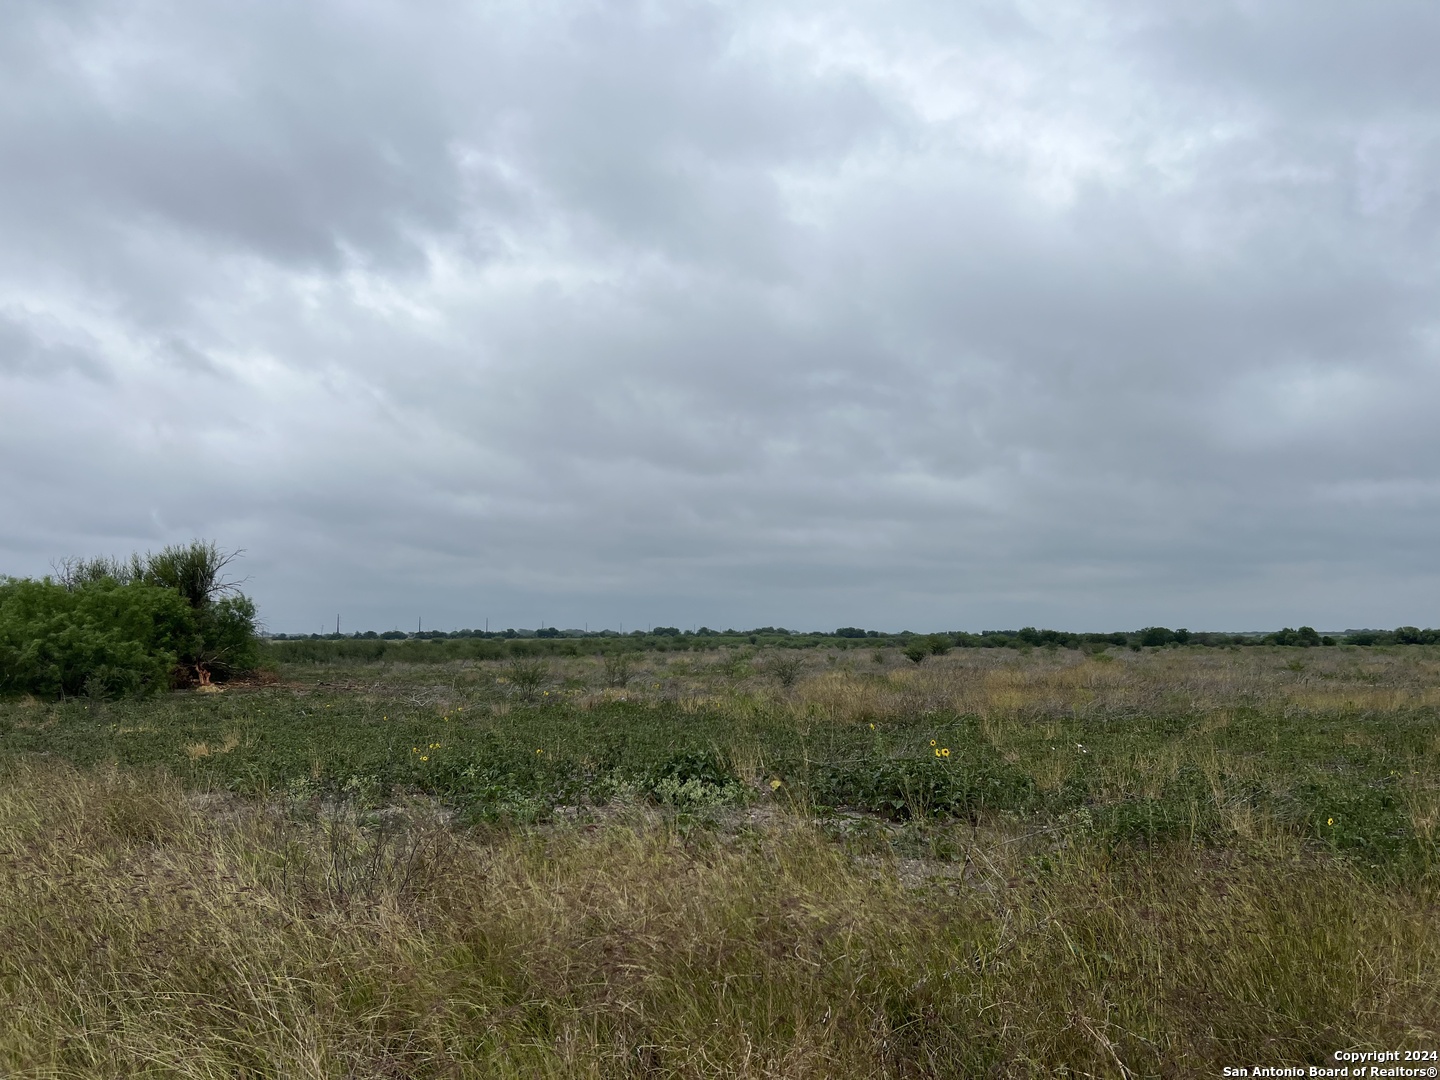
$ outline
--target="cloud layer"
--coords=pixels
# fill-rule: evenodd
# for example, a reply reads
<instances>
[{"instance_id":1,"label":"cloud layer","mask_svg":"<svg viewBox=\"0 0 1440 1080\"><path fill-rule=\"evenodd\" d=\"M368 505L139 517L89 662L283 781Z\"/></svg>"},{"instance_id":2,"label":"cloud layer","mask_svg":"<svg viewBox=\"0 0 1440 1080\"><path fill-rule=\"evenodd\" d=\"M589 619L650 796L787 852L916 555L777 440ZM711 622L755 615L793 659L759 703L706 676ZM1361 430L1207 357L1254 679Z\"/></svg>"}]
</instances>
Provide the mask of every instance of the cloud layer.
<instances>
[{"instance_id":1,"label":"cloud layer","mask_svg":"<svg viewBox=\"0 0 1440 1080\"><path fill-rule=\"evenodd\" d=\"M1042 3L497 3L20 3L0 9L0 572L42 573L55 556L146 549L200 534L246 550L250 587L274 630L318 630L339 611L348 627L672 624L967 628L1034 623L1099 630L1158 622L1200 628L1436 624L1440 438L1430 414L1440 397L1440 71L1425 53L1440 31L1435 5Z\"/></svg>"}]
</instances>

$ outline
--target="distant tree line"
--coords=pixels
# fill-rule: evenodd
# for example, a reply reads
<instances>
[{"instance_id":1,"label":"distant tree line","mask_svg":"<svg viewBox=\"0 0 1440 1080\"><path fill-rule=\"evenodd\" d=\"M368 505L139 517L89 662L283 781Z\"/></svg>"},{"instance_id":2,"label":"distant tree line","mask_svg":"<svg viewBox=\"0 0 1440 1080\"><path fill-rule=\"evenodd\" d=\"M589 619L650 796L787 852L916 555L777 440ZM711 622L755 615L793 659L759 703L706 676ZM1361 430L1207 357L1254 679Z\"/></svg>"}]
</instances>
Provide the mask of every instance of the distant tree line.
<instances>
[{"instance_id":1,"label":"distant tree line","mask_svg":"<svg viewBox=\"0 0 1440 1080\"><path fill-rule=\"evenodd\" d=\"M259 658L255 605L224 572L239 552L225 552L211 541L196 541L121 560L109 557L64 560L55 565L55 574L40 579L0 577L0 694L28 693L57 698L82 695L108 697L150 692L164 688L224 681L253 670Z\"/></svg>"},{"instance_id":2,"label":"distant tree line","mask_svg":"<svg viewBox=\"0 0 1440 1080\"><path fill-rule=\"evenodd\" d=\"M1172 647L1212 647L1376 645L1428 644L1440 642L1440 631L1403 627L1392 631L1357 630L1335 637L1305 626L1266 633L1223 634L1153 626L1133 631L1079 633L1026 627L1017 630L953 631L933 634L893 633L853 627L804 632L769 625L746 630L681 629L667 625L621 634L613 630L563 630L559 628L404 632L400 631L297 635L277 634L270 638L274 657L288 660L383 659L430 661L645 651L678 652L742 645L791 649L817 648L896 648L917 663L955 648L1076 649L1094 652L1112 648L1139 650Z\"/></svg>"}]
</instances>

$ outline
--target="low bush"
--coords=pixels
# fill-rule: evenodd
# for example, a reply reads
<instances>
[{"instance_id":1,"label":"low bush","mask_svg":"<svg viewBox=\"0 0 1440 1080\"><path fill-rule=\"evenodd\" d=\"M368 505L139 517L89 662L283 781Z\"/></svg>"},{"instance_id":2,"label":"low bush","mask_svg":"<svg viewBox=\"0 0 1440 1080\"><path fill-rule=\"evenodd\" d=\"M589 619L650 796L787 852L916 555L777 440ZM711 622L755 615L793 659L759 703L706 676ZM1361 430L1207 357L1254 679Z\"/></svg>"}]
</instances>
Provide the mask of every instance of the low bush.
<instances>
[{"instance_id":1,"label":"low bush","mask_svg":"<svg viewBox=\"0 0 1440 1080\"><path fill-rule=\"evenodd\" d=\"M948 747L937 747L928 757L901 757L877 761L858 758L851 761L813 765L809 779L809 790L816 805L842 807L874 813L896 820L936 817L955 818L972 821L1003 811L1021 811L1034 808L1039 801L1032 780L1020 769L1001 760L987 744L971 743Z\"/></svg>"}]
</instances>

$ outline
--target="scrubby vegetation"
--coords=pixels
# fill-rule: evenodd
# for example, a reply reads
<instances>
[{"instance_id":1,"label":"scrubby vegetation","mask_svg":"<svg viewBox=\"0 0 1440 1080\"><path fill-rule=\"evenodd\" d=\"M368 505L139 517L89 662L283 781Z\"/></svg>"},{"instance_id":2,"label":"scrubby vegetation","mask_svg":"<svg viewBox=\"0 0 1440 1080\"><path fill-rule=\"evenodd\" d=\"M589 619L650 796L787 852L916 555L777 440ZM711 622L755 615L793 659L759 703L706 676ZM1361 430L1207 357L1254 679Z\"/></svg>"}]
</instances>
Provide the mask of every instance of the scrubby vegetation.
<instances>
[{"instance_id":1,"label":"scrubby vegetation","mask_svg":"<svg viewBox=\"0 0 1440 1080\"><path fill-rule=\"evenodd\" d=\"M431 658L420 651L471 643L403 643L413 661L308 658L221 693L0 703L0 1038L0 1072L98 1076L706 1076L1217 1075L1226 1064L1324 1064L1337 1049L1433 1048L1440 1037L1440 931L1435 920L1440 833L1440 653L1429 646L932 650L915 664L898 647L790 650L739 643L702 652Z\"/></svg>"},{"instance_id":2,"label":"scrubby vegetation","mask_svg":"<svg viewBox=\"0 0 1440 1080\"><path fill-rule=\"evenodd\" d=\"M221 574L235 556L220 551L214 543L199 541L124 561L108 558L66 561L59 566L57 576L40 580L0 578L0 694L30 693L47 697L113 697L146 693L178 685L219 681L253 670L258 660L255 605Z\"/></svg>"}]
</instances>

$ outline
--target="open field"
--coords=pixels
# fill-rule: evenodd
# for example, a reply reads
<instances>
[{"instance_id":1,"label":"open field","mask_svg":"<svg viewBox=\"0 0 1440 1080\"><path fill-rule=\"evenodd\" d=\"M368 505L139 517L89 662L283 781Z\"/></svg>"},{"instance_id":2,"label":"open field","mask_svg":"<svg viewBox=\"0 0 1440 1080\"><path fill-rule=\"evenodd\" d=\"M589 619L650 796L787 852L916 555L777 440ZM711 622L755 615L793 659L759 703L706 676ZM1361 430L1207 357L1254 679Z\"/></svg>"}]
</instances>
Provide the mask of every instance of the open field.
<instances>
[{"instance_id":1,"label":"open field","mask_svg":"<svg viewBox=\"0 0 1440 1080\"><path fill-rule=\"evenodd\" d=\"M131 701L0 702L0 994L0 1076L697 1076L1218 1075L1225 1065L1323 1064L1338 1049L1439 1048L1440 648L1323 648L963 651L911 664L894 649L756 650L478 662L282 664L274 682Z\"/></svg>"}]
</instances>

